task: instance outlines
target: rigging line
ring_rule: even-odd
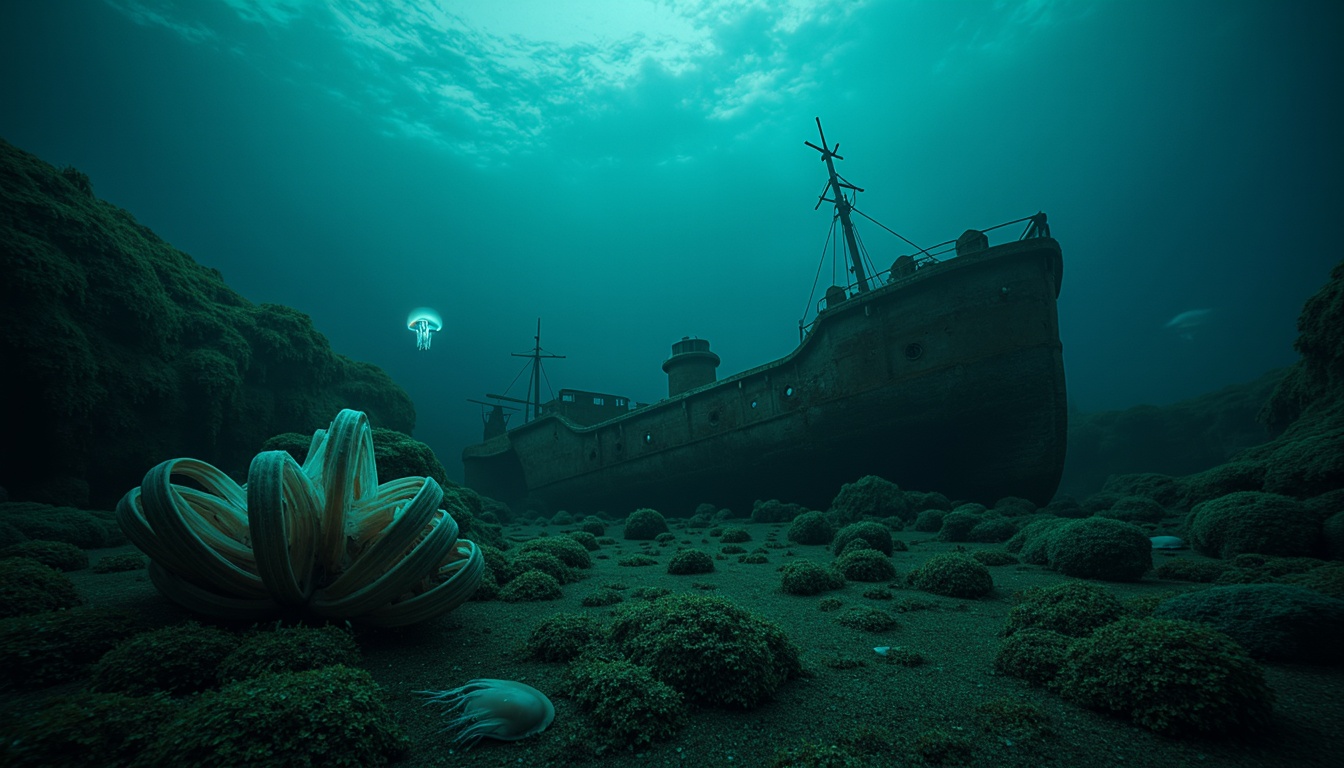
[[[854,234],[861,253],[861,256],[870,270],[871,280],[875,282],[879,273],[874,263],[868,253],[860,232],[856,228]]]
[[[523,366],[513,380],[505,390],[505,394],[508,395],[512,388],[516,383],[518,379],[522,374],[528,368],[530,364],[525,362]]]
[[[802,316],[804,322],[812,305],[812,301],[815,294],[815,289],[818,282],[821,269],[825,262],[826,258],[826,250],[832,241],[834,232],[834,218],[833,218],[826,242],[823,246],[821,257],[819,261],[818,268],[810,294]]]
[[[545,380],[552,400],[555,400],[555,391],[543,367],[538,363],[542,376]]]
[[[856,208],[851,208],[852,211],[857,213],[893,235],[899,238],[912,247],[915,248],[925,255],[929,255],[927,249],[923,248],[891,229]]]

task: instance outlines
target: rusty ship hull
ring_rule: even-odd
[[[1067,401],[1056,302],[1063,276],[1060,244],[1048,236],[1006,243],[936,263],[822,310],[797,348],[788,356],[595,424],[581,425],[559,414],[547,415],[463,451],[466,485],[518,508],[623,513],[642,506],[682,515],[701,502],[748,509],[753,500],[775,498],[824,509],[842,484],[873,473],[913,490],[941,491],[949,497],[991,503],[1004,496],[1020,496],[1044,505],[1056,493],[1066,449]]]

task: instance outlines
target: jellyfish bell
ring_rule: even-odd
[[[430,350],[431,333],[441,330],[442,326],[442,320],[436,311],[427,307],[420,307],[409,313],[407,324],[408,328],[416,333],[418,350]]]

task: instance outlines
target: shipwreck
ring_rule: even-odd
[[[800,344],[783,358],[719,379],[719,359],[706,339],[682,338],[662,366],[668,377],[668,397],[646,405],[609,393],[564,389],[550,402],[540,402],[540,324],[533,352],[533,379],[527,399],[488,395],[484,441],[463,450],[466,485],[519,509],[626,512],[642,506],[685,515],[700,503],[749,508],[755,499],[777,499],[825,509],[841,485],[872,473],[912,490],[940,491],[951,498],[990,503],[1010,495],[1046,504],[1056,492],[1064,464],[1067,427],[1066,387],[1056,305],[1062,278],[1062,252],[1041,213],[981,230],[968,230],[954,240],[898,257],[889,269],[875,273],[855,233],[855,215],[872,220],[855,207],[857,188],[836,171],[834,161],[843,159],[821,134],[821,145],[806,144],[821,153],[830,181],[818,201],[834,204],[833,235],[848,254],[850,285],[829,287],[810,322],[799,321]],[[991,245],[988,233],[1025,223],[1017,239]],[[507,401],[523,405],[525,422],[506,428]]]

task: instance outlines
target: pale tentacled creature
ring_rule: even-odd
[[[382,626],[402,626],[450,612],[469,598],[483,579],[484,561],[475,542],[458,538],[459,528],[448,508],[465,510],[457,494],[446,494],[432,477],[405,477],[378,485],[371,429],[364,413],[343,409],[327,429],[316,431],[302,467],[285,451],[260,452],[253,460],[243,487],[207,462],[186,458],[167,460],[148,471],[142,485],[129,491],[117,505],[117,520],[131,542],[150,558],[149,575],[161,594],[189,609],[220,618],[252,620],[288,613],[306,613]],[[171,482],[175,476],[191,480],[198,488]]]

